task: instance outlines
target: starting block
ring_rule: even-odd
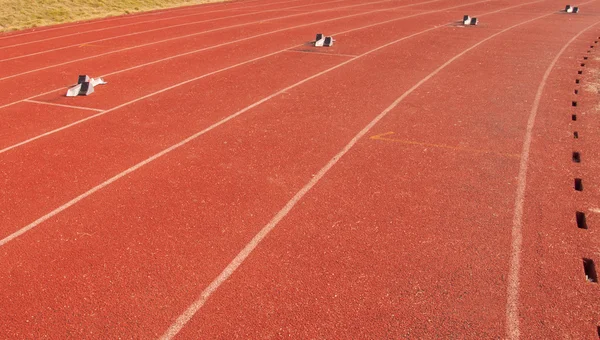
[[[333,37],[329,36],[325,36],[321,33],[319,33],[316,35],[316,39],[314,43],[314,46],[319,47],[324,47],[322,46],[328,47],[332,46],[334,41]]]
[[[477,25],[478,23],[478,19],[476,18],[471,18],[470,16],[466,15],[464,15],[463,20],[463,25]]]
[[[87,75],[79,75],[77,84],[68,89],[66,96],[68,97],[72,97],[80,95],[85,96],[92,94],[94,91],[94,87],[98,85],[102,85],[107,83],[101,78],[91,78]]]
[[[566,5],[565,10],[566,13],[578,13],[579,10],[578,7],[573,7],[570,5]]]

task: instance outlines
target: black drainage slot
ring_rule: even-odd
[[[577,106],[577,101],[572,101],[572,106],[575,107]]]
[[[578,73],[579,74],[581,75],[582,74],[582,70],[579,70]]]
[[[581,63],[580,65],[581,67],[585,67],[585,63]]]
[[[578,90],[576,88],[574,91],[574,94],[578,94]]]
[[[574,187],[576,191],[583,191],[582,179],[578,178],[575,178],[574,183]]]
[[[600,337],[600,326],[597,326],[597,332],[599,339]]]
[[[596,283],[598,282],[598,279],[595,267],[594,261],[590,259],[584,258],[583,259],[584,272],[586,277],[586,281]]]
[[[576,121],[577,119],[577,117],[574,113],[572,116],[572,121]]]
[[[573,155],[573,162],[578,163],[582,162],[581,161],[581,156],[579,152],[573,152],[572,157]],[[577,134],[577,132],[574,133]]]
[[[577,79],[575,80],[576,84],[579,84],[581,82],[579,81],[581,80]]]
[[[576,219],[577,225],[579,229],[588,229],[585,213],[577,211],[576,214]]]
[[[578,139],[579,137],[578,133],[576,130],[573,134],[574,139]]]
[[[585,60],[587,60],[589,58],[586,56],[582,58]]]

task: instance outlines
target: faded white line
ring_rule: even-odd
[[[85,107],[77,106],[61,104],[48,102],[39,101],[27,99],[23,101],[26,102],[40,104],[54,106],[69,108],[84,110],[89,110],[99,112],[103,112],[107,110]]]
[[[465,54],[491,39],[514,28],[553,14],[549,13],[523,22],[502,30],[484,39],[461,52],[443,64],[420,81],[395,100],[392,104],[379,114],[356,135],[352,139],[349,143],[328,162],[305,186],[300,189],[272,219],[268,224],[264,226],[216,278],[211,283],[200,295],[200,297],[189,306],[184,313],[180,315],[177,319],[162,336],[161,339],[172,339],[191,319],[220,285],[227,280],[261,242],[293,208],[305,195],[309,190],[313,188],[338,161],[376,124],[382,119],[402,101],[419,87],[453,62]],[[348,63],[387,46],[385,45],[359,56],[344,63]]]
[[[519,307],[520,265],[520,258],[522,247],[522,222],[526,184],[526,178],[528,166],[532,133],[543,91],[550,74],[558,60],[567,47],[584,32],[598,23],[598,22],[589,26],[569,40],[558,53],[553,60],[544,74],[537,91],[529,116],[520,159],[519,171],[517,178],[517,188],[514,207],[513,222],[511,232],[511,251],[510,255],[507,291],[506,316],[506,336],[510,339],[517,340],[520,336]],[[594,1],[590,1],[583,4],[589,3]]]

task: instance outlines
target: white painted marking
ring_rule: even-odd
[[[423,84],[460,57],[491,39],[514,28],[553,14],[554,13],[550,13],[525,21],[502,30],[484,39],[461,52],[443,64],[417,83],[398,98],[388,107],[378,115],[370,122],[339,152],[303,187],[286,204],[272,219],[268,224],[264,226],[216,278],[211,283],[201,294],[199,298],[191,304],[185,312],[179,316],[161,338],[164,340],[171,339],[176,336],[179,332],[191,319],[220,285],[227,280],[261,242],[306,194],[309,190],[313,188],[338,161],[376,124],[408,96]],[[373,52],[397,42],[397,41],[377,48],[341,64],[345,64],[353,61]]]
[[[589,208],[589,211],[593,213],[600,213],[600,208]]]
[[[519,307],[520,264],[520,258],[522,247],[522,222],[524,202],[525,198],[526,180],[532,135],[532,132],[544,88],[551,72],[561,55],[571,43],[587,30],[600,22],[596,22],[580,32],[567,42],[554,58],[544,74],[537,91],[529,116],[525,135],[520,160],[519,170],[517,178],[517,190],[515,200],[513,219],[513,223],[511,231],[511,250],[509,264],[509,269],[507,291],[506,317],[507,321],[506,328],[507,338],[514,340],[518,340],[520,336]]]
[[[54,106],[69,108],[84,110],[89,110],[99,112],[103,112],[107,110],[105,110],[86,107],[68,105],[55,103],[46,102],[33,100],[27,99],[28,100],[24,100],[24,102],[47,105]]]

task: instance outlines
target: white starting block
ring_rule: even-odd
[[[566,5],[565,10],[566,13],[578,13],[579,10],[578,7],[573,7],[570,5]]]
[[[94,91],[94,87],[98,85],[102,85],[108,83],[102,79],[104,78],[91,78],[86,75],[80,75],[78,78],[78,83],[70,88],[68,90],[66,96],[68,97],[72,97],[80,95],[85,96],[92,94]]]
[[[476,18],[471,18],[470,16],[466,15],[464,15],[463,20],[463,25],[477,25],[478,23],[478,19]]]
[[[328,36],[324,36],[321,32],[316,35],[316,39],[314,43],[314,46],[319,47],[324,47],[322,46],[328,47],[332,46],[334,41],[333,37]]]

